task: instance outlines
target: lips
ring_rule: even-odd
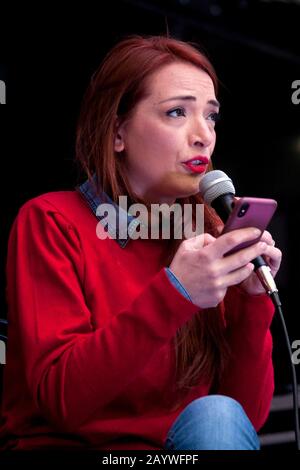
[[[200,160],[201,164],[207,164],[209,163],[209,159],[205,156],[204,156],[198,155],[200,156],[196,156],[182,163],[188,164],[186,163],[190,163],[194,161]]]
[[[209,160],[207,157],[203,156],[196,156],[192,158],[182,163],[189,169],[189,170],[195,173],[204,173],[206,170]]]

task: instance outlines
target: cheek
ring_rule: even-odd
[[[210,145],[211,154],[212,154],[216,144],[216,134],[214,130],[213,134],[212,141],[211,147]]]
[[[163,158],[170,161],[175,159],[177,155],[180,150],[184,150],[184,133],[182,129],[177,128],[173,128],[169,126],[164,126],[163,124],[160,126],[154,125],[150,128],[149,139],[151,143],[152,150],[159,152],[158,155]]]
[[[163,161],[172,160],[175,158],[179,147],[178,142],[178,133],[171,132],[169,129],[165,129],[163,126],[159,127],[151,123],[136,126],[134,130],[130,135],[128,142],[128,150],[130,155],[140,159],[143,156],[153,163],[157,162],[162,166]]]

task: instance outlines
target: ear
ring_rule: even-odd
[[[119,119],[120,118],[116,118],[115,128],[114,147],[115,152],[119,152],[118,153],[122,152],[125,148],[124,135],[125,137],[125,131],[124,127],[125,127],[124,123],[121,123]]]

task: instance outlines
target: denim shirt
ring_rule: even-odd
[[[131,215],[113,201],[109,197],[104,191],[98,195],[96,194],[96,190],[94,185],[91,181],[87,180],[83,183],[75,188],[85,199],[93,213],[102,224],[103,217],[97,213],[102,211],[97,210],[101,205],[106,204],[113,205],[116,212],[117,216],[109,220],[109,213],[105,218],[105,225],[108,232],[112,237],[119,244],[121,248],[125,248],[129,240],[129,237],[121,239],[118,232],[118,228],[116,225],[116,220],[119,220],[119,224],[122,222],[127,225],[128,230],[127,232],[129,236],[137,227],[141,222],[132,215]],[[186,298],[191,301],[189,294],[172,271],[168,267],[164,267],[170,281],[179,292]]]

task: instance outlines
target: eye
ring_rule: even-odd
[[[167,111],[167,116],[173,117],[177,117],[186,116],[186,112],[184,108],[180,107],[178,107],[171,110]]]
[[[220,117],[220,113],[216,112],[212,112],[214,113],[210,113],[208,117],[208,119],[214,122],[215,123],[219,122],[221,115]]]

